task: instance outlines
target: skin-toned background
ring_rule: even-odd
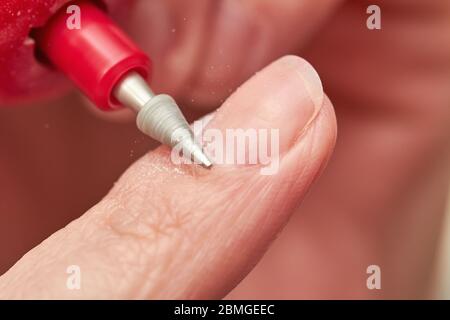
[[[435,290],[434,294],[436,298],[443,299],[450,299],[450,273],[447,271],[450,270],[450,201],[449,199],[446,219],[445,220],[445,229],[441,245],[441,251],[439,259],[439,263],[436,270],[435,281]],[[450,199],[450,194],[448,198]]]

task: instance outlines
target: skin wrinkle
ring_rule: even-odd
[[[196,214],[189,212],[183,213],[178,208],[190,208],[195,207],[198,212],[215,210],[213,206],[211,209],[204,208],[204,204],[199,203],[193,206],[191,203],[175,202],[171,199],[178,201],[179,198],[173,198],[169,192],[165,193],[163,191],[156,193],[148,194],[147,190],[151,190],[155,189],[154,181],[149,177],[149,182],[146,180],[138,185],[143,185],[144,191],[137,191],[137,195],[133,196],[131,202],[114,204],[115,209],[109,209],[107,220],[108,224],[115,232],[131,234],[147,238],[155,232],[167,236],[178,230],[174,225],[173,221],[184,221],[181,228],[186,228],[191,225],[187,222],[187,217],[190,216],[190,220],[195,219]],[[230,184],[229,176],[224,176],[223,184],[214,179],[214,183],[208,183],[208,177],[198,177],[186,176],[182,177],[175,175],[177,179],[188,180],[194,180],[187,182],[198,185],[205,186],[205,194],[214,193],[208,190],[210,185],[213,186],[218,183],[220,186],[229,185],[217,193],[222,195],[214,201],[220,203],[222,198],[226,198],[229,193],[228,188],[236,189],[240,186],[245,184],[245,179],[239,178],[242,183],[236,184],[237,180],[231,180],[232,184]],[[150,224],[150,230],[144,227],[144,232],[139,232],[143,223],[147,228]],[[130,194],[128,190],[119,190],[118,193]],[[149,203],[152,207],[151,214],[147,215]],[[206,183],[199,183],[198,179],[205,180]],[[170,176],[161,180],[174,179]],[[185,197],[189,199],[197,199],[194,197]],[[194,193],[203,192],[197,189]],[[115,195],[111,201],[115,202]],[[139,208],[146,208],[144,212]],[[147,231],[154,231],[148,235]],[[157,206],[153,206],[152,203],[157,203]],[[131,204],[135,209],[130,209]],[[172,213],[167,216],[167,212]],[[124,220],[124,216],[129,218]],[[151,228],[153,224],[156,228]],[[138,203],[135,202],[137,197]],[[185,190],[187,192],[192,190]],[[153,222],[152,218],[155,218]]]
[[[127,282],[132,284],[128,292],[132,293],[135,288],[139,286],[139,282],[140,277],[146,277],[151,278],[153,274],[160,274],[153,264],[147,262],[151,261],[155,261],[157,250],[157,242],[150,241],[147,239],[139,238],[125,234],[119,234],[115,232],[111,233],[106,224],[100,229],[104,231],[101,235],[104,239],[105,233],[108,234],[109,241],[103,241],[103,248],[99,248],[106,258],[98,259],[98,261],[111,261],[111,264],[105,262],[103,268],[108,269],[108,266],[120,265],[122,272],[119,274],[109,276],[107,282],[108,287],[113,284],[117,286],[117,279],[121,279],[125,287],[127,283],[124,279],[128,274],[131,280]],[[162,265],[163,260],[158,258],[159,265]],[[87,252],[89,252],[90,245],[87,245]],[[115,291],[118,289],[110,288]]]
[[[276,184],[272,183],[268,183],[263,187],[262,192],[258,195],[268,203],[281,203],[276,201],[284,190],[281,188],[276,188]],[[265,210],[266,212],[262,219],[254,219],[255,221],[259,221],[260,226],[263,230],[267,228],[275,228],[271,222],[271,217],[274,212],[278,211],[283,212],[284,205],[281,201],[282,204],[277,208],[281,210],[274,210],[274,205],[270,206]],[[255,214],[258,210],[254,210],[252,214]],[[282,183],[281,180],[278,180],[280,185]],[[273,191],[273,195],[269,194]],[[260,203],[259,206],[263,206]],[[250,226],[246,227],[250,229]]]
[[[153,296],[151,292],[164,292],[163,288],[168,285],[166,285],[168,280],[172,283],[177,283],[180,281],[187,281],[182,278],[187,276],[180,275],[175,271],[181,267],[188,269],[195,266],[195,257],[198,252],[196,251],[192,252],[192,249],[199,247],[194,243],[185,241],[185,239],[179,236],[180,242],[182,239],[182,246],[172,246],[173,250],[177,249],[176,251],[181,256],[177,256],[174,252],[169,252],[169,256],[174,258],[173,259],[168,266],[167,264],[164,269],[162,269],[165,274],[167,274],[167,277],[163,276],[164,277],[156,279],[156,288],[153,288],[153,290],[145,294],[145,289],[139,290],[144,293],[144,297]],[[154,284],[148,281],[147,285],[151,290]],[[185,264],[183,259],[188,259],[189,263]],[[185,273],[188,275],[192,272],[186,271]],[[200,238],[197,242],[202,240]],[[190,239],[192,240],[194,238],[187,238]],[[178,275],[181,277],[179,279]]]
[[[251,233],[250,235],[245,231],[248,229],[252,229],[252,224],[248,222],[245,224],[243,224],[247,226],[239,232],[240,235],[235,235],[234,241],[238,243],[241,242],[245,243],[248,239],[246,241],[246,237],[252,237],[254,241],[258,241],[258,238],[268,231],[263,229],[265,227],[270,227],[271,231],[277,228],[273,223],[271,224],[261,222],[260,219],[255,219],[255,223],[257,223],[259,232],[257,233]],[[247,258],[254,262],[247,265],[244,272],[248,272],[256,265],[257,257],[262,253],[254,251],[250,251]],[[259,211],[252,207],[246,207],[244,211],[239,214],[239,217],[242,217],[250,215],[256,215],[255,211]],[[272,207],[268,205],[268,210],[264,210],[265,212],[263,216],[262,221],[264,221],[270,217],[271,217]],[[221,264],[227,263],[224,261],[233,261],[235,257],[230,253],[228,256],[222,257]],[[264,208],[266,205],[259,201],[259,206]],[[235,284],[229,286],[228,289],[232,289],[238,283],[233,283]],[[229,270],[225,265],[224,270]],[[225,240],[220,242],[225,244],[226,244]],[[271,187],[271,185],[266,185],[267,188]],[[237,223],[237,226],[241,226],[242,224]],[[267,243],[266,249],[269,245]],[[283,205],[280,206],[283,207]],[[251,219],[248,220],[251,221]]]
[[[190,261],[190,266],[188,270],[186,270],[186,277],[191,277],[189,285],[186,286],[187,297],[194,297],[199,293],[202,298],[206,293],[198,291],[199,284],[203,282],[205,286],[209,286],[211,284],[207,280],[207,275],[212,275],[217,272],[216,266],[221,266],[221,275],[227,278],[234,263],[233,255],[225,253],[228,251],[233,249],[227,244],[229,240],[228,236],[221,232],[216,228],[207,228],[205,236],[208,238],[218,240],[213,242],[209,241],[202,244],[202,250],[198,250],[198,260],[201,260],[201,264],[197,261],[189,259],[186,261]],[[209,255],[206,253],[221,250],[225,246],[229,249],[221,255]],[[230,230],[229,235],[237,232],[232,232],[234,224],[230,221],[224,230]],[[173,292],[165,296],[169,297],[175,295],[175,296],[179,293]],[[176,291],[177,287],[173,287],[171,291]],[[228,215],[229,212],[223,212]],[[201,273],[201,277],[197,276]],[[192,277],[189,275],[197,275]]]
[[[169,269],[171,264],[175,262],[172,260],[162,260],[158,259],[158,263],[163,263],[161,264],[165,266],[160,268],[160,269],[165,270]],[[223,211],[219,209],[218,212],[222,211],[225,215],[229,215],[227,213],[229,210],[226,209]],[[163,279],[158,279],[158,283],[159,281],[163,287],[164,283]],[[171,256],[176,256],[170,252],[169,252],[165,254],[170,257]],[[156,286],[153,291],[157,292],[160,290],[158,286]],[[159,247],[158,243],[154,243],[152,247]],[[118,231],[120,237],[123,233],[123,230],[119,230],[121,231]],[[149,264],[147,272],[148,273],[152,267]],[[146,290],[142,289],[141,289],[137,292],[142,292]],[[176,234],[177,238],[179,237],[179,233],[173,233]],[[198,247],[195,244],[190,247]],[[208,234],[201,238],[207,237],[208,239]],[[202,242],[202,239],[200,239],[200,240],[196,242]],[[137,238],[136,241],[139,241],[140,238]],[[151,296],[152,291],[150,291],[149,294]],[[172,239],[169,241],[173,241],[173,238],[169,238]],[[203,228],[207,230],[209,229],[207,228]],[[194,261],[191,263],[195,264]],[[251,193],[249,189],[249,194]],[[241,201],[245,201],[244,199]],[[228,202],[224,202],[227,203],[228,205]],[[147,240],[146,243],[148,243]],[[240,216],[239,214],[238,217]]]

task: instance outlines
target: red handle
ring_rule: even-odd
[[[106,110],[116,109],[121,106],[112,95],[114,87],[123,75],[133,70],[137,72],[145,78],[149,77],[151,63],[149,59],[102,10],[89,1],[79,0],[65,6],[54,15],[45,26],[36,32],[35,37],[39,48],[52,64],[62,71],[100,108]],[[80,29],[70,29],[66,23],[73,13],[66,13],[68,5],[77,5],[80,9]]]

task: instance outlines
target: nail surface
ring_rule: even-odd
[[[217,128],[225,134],[229,129],[253,129],[257,131],[263,129],[269,130],[274,129],[279,131],[279,153],[287,152],[303,129],[309,125],[316,116],[322,105],[324,96],[321,80],[312,66],[305,60],[296,56],[286,56],[274,62],[258,73],[240,88],[224,103],[225,107],[220,108],[206,128]]]

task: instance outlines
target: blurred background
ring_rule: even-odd
[[[446,218],[444,222],[444,230],[443,237],[440,250],[440,255],[435,281],[435,298],[440,299],[450,299],[450,272],[449,274],[450,266],[450,193],[448,202]]]

